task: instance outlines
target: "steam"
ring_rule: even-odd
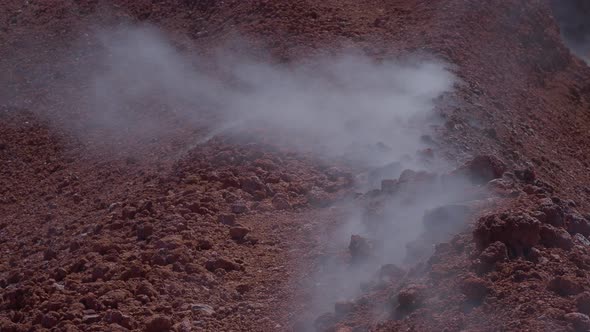
[[[366,56],[349,52],[333,56],[320,56],[289,64],[262,61],[221,48],[215,58],[181,54],[160,32],[148,27],[126,27],[122,29],[100,31],[97,36],[103,49],[97,64],[80,87],[86,97],[84,104],[79,107],[84,113],[79,124],[80,135],[88,135],[89,131],[97,130],[105,141],[133,137],[140,141],[164,137],[179,126],[206,128],[205,133],[195,139],[194,144],[202,144],[215,134],[238,135],[261,129],[277,138],[278,142],[325,159],[342,158],[368,169],[377,169],[370,187],[378,185],[383,178],[397,178],[404,168],[428,169],[428,165],[407,157],[426,147],[420,138],[437,119],[433,112],[436,100],[446,93],[451,92],[456,80],[445,64],[432,59],[396,60],[376,61]],[[386,203],[377,223],[367,222],[363,207],[353,204],[346,208],[346,222],[336,233],[328,234],[324,240],[332,245],[330,250],[341,251],[347,247],[351,234],[362,234],[376,243],[373,257],[358,265],[351,266],[336,260],[328,260],[312,278],[310,287],[317,290],[312,309],[317,313],[329,310],[335,301],[343,298],[350,299],[358,294],[360,284],[368,279],[382,264],[391,263],[402,264],[407,254],[406,245],[423,232],[422,218],[427,209],[458,201],[464,183],[435,183],[403,189],[401,194]]]
[[[569,48],[577,55],[586,61],[590,63],[590,3],[587,1],[572,0],[564,1],[554,1],[550,2],[553,8],[554,15],[560,26],[562,36]]]
[[[236,133],[262,128],[280,136],[284,142],[306,151],[312,151],[324,157],[343,157],[372,166],[385,164],[424,147],[419,139],[426,127],[435,120],[431,112],[435,99],[452,88],[455,79],[442,63],[431,61],[399,62],[387,61],[377,62],[363,55],[347,53],[334,56],[309,58],[303,63],[279,64],[240,55],[221,48],[216,58],[190,57],[181,55],[162,34],[148,27],[128,27],[124,29],[102,31],[98,34],[103,50],[103,55],[87,84],[87,104],[79,108],[88,111],[86,118],[87,123],[108,133],[104,138],[122,133],[145,139],[165,135],[170,128],[164,128],[164,123],[172,119],[184,124],[206,125],[211,133]]]

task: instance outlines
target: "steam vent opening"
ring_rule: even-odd
[[[590,64],[590,1],[586,0],[552,0],[551,5],[553,9],[554,16],[560,27],[562,37],[572,53],[583,59]]]

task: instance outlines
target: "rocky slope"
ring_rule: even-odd
[[[483,3],[454,0],[352,1],[60,1],[4,1],[0,6],[1,81],[0,108],[0,322],[0,331],[169,331],[304,331],[312,329],[338,331],[392,330],[425,331],[497,330],[524,331],[590,330],[590,266],[589,171],[590,69],[563,44],[558,23],[563,18],[545,1],[488,1]],[[338,159],[328,160],[288,147],[264,130],[237,136],[224,134],[195,145],[208,131],[155,110],[166,134],[153,139],[87,127],[85,136],[70,127],[86,116],[78,107],[85,98],[80,85],[101,49],[90,36],[96,27],[130,23],[152,23],[168,32],[176,48],[188,56],[213,54],[221,39],[231,44],[237,34],[247,41],[248,49],[285,64],[344,48],[360,49],[374,59],[402,58],[411,54],[433,55],[450,63],[460,82],[452,94],[441,99],[434,112],[443,120],[422,138],[430,148],[417,155],[445,159],[452,168],[428,173],[406,171],[382,182],[379,190],[368,191],[357,188],[358,174],[367,171]],[[397,205],[414,207],[424,213],[423,229],[402,260],[384,258],[380,233],[384,230],[380,212]],[[351,296],[317,310],[312,304],[323,289],[307,283],[327,262],[335,262],[344,278],[360,264],[372,277],[344,286],[359,290]],[[339,231],[351,205],[360,206],[371,234],[346,233],[347,243],[326,241],[326,235]],[[446,190],[445,184],[459,174],[469,179],[458,195],[437,210],[425,212],[420,200],[429,193]]]

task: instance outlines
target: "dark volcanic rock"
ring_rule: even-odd
[[[568,232],[561,228],[554,227],[545,223],[544,225],[541,225],[540,232],[541,239],[540,243],[548,247],[554,247],[563,249],[568,250],[572,248],[573,244],[572,237]]]
[[[517,254],[522,254],[522,250],[533,246],[539,242],[540,238],[540,222],[524,212],[513,212],[500,215],[493,214],[480,218],[473,233],[474,239],[479,249],[482,250],[492,243],[498,241],[502,242]]]
[[[228,271],[241,270],[242,268],[240,265],[227,259],[223,258],[217,258],[219,259],[210,260],[205,263],[205,268],[210,271],[214,271],[218,269],[222,269]]]
[[[497,157],[490,155],[481,155],[476,157],[458,169],[455,173],[467,176],[468,178],[476,183],[485,183],[491,180],[501,177],[506,170],[505,164]]]
[[[565,296],[580,294],[583,290],[583,286],[577,281],[573,277],[567,276],[558,276],[551,280],[548,285],[548,289],[555,292],[560,295]]]
[[[365,238],[359,235],[351,235],[349,246],[349,251],[353,259],[365,259],[369,257],[372,253],[373,248],[370,242]]]

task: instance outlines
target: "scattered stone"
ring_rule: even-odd
[[[146,272],[146,271],[141,264],[137,263],[131,263],[123,273],[121,276],[121,279],[126,281],[127,280],[135,278],[141,278],[145,276]]]
[[[575,299],[577,310],[582,313],[588,315],[590,314],[590,292],[586,291],[577,295]]]
[[[104,305],[111,308],[118,308],[120,304],[126,303],[127,299],[132,298],[132,293],[127,290],[122,288],[120,289],[114,289],[110,291],[103,295],[99,298]]]
[[[273,198],[272,200],[272,204],[275,209],[280,210],[286,210],[291,209],[291,204],[290,204],[287,196],[283,194],[276,194]]]
[[[497,241],[488,246],[480,255],[479,258],[484,264],[491,266],[495,265],[496,263],[504,261],[508,259],[508,251],[506,246],[503,242]]]
[[[231,205],[231,209],[232,213],[239,214],[240,214],[244,213],[248,211],[248,208],[244,202],[237,202]]]
[[[99,322],[103,319],[102,318],[99,314],[91,314],[87,315],[84,315],[82,318],[82,322],[85,324],[91,324]]]
[[[475,242],[480,250],[482,250],[492,243],[498,241],[503,242],[509,249],[514,250],[516,254],[522,255],[524,250],[532,247],[540,241],[540,222],[524,212],[514,212],[510,213],[505,213],[500,215],[494,214],[482,217],[478,221],[473,234]]]
[[[527,168],[519,170],[515,170],[514,174],[517,178],[526,183],[534,183],[536,179],[536,175],[535,171],[533,167],[527,167]]]
[[[155,244],[156,248],[161,249],[172,250],[183,247],[183,244],[182,237],[178,235],[168,235],[161,239],[157,240]]]
[[[590,240],[583,235],[579,233],[577,233],[572,237],[574,242],[578,244],[586,247],[590,247]]]
[[[540,220],[545,223],[547,223],[556,227],[564,227],[564,213],[562,208],[558,205],[550,201],[541,205],[539,209],[544,215]]]
[[[86,269],[88,262],[85,258],[81,258],[70,266],[70,273],[76,273],[84,271]]]
[[[105,280],[108,279],[106,276],[109,270],[110,270],[109,267],[101,264],[96,266],[92,269],[91,275],[92,277],[92,281],[95,281],[99,279]]]
[[[331,167],[325,170],[326,177],[327,175],[328,180],[333,181],[337,181],[340,177],[344,176],[345,172],[336,167]]]
[[[136,232],[137,240],[141,241],[149,239],[153,234],[154,229],[152,224],[143,224],[138,226]]]
[[[156,316],[152,318],[147,322],[144,332],[163,332],[170,331],[173,325],[173,323],[170,318],[162,316]]]
[[[501,160],[494,156],[490,155],[481,155],[476,157],[455,171],[455,173],[465,175],[471,180],[476,183],[486,183],[493,179],[500,178],[506,170],[506,166]]]
[[[46,328],[51,328],[55,326],[59,322],[60,318],[60,317],[58,313],[54,311],[50,311],[42,316],[41,325]]]
[[[266,187],[264,183],[256,176],[252,176],[247,178],[243,178],[240,180],[241,188],[241,189],[253,195],[258,192],[264,192],[266,191]]]
[[[205,268],[210,271],[212,272],[218,269],[222,269],[226,271],[237,271],[242,270],[242,266],[236,263],[224,258],[217,258],[219,259],[210,260],[205,263]]]
[[[393,162],[388,164],[381,167],[377,167],[369,172],[367,177],[368,183],[371,188],[376,188],[380,184],[382,180],[386,179],[390,179],[397,178],[400,174],[402,170],[402,166],[400,162]]]
[[[189,320],[183,320],[182,322],[178,323],[173,326],[173,330],[176,332],[189,332],[193,331],[193,329]]]
[[[48,248],[48,249],[44,251],[44,260],[51,260],[57,258],[57,252],[52,249],[53,248]]]
[[[577,213],[571,213],[565,216],[567,231],[571,234],[580,234],[586,237],[590,236],[590,221],[583,216]]]
[[[3,290],[2,298],[5,304],[9,309],[13,309],[18,310],[24,307],[28,299],[28,295],[26,291],[21,288],[14,288],[12,289],[7,289]]]
[[[245,294],[246,293],[251,289],[250,285],[246,284],[241,284],[236,287],[236,291],[241,294]]]
[[[576,295],[580,293],[584,290],[582,285],[573,278],[569,276],[558,276],[553,279],[549,282],[548,289],[562,296]]]
[[[135,291],[136,296],[142,295],[151,298],[157,297],[158,293],[151,283],[148,281],[143,280],[139,285],[138,285],[136,290]]]
[[[348,248],[351,255],[353,259],[364,259],[368,258],[371,254],[373,249],[371,243],[365,238],[359,235],[351,235],[350,243]]]
[[[397,295],[397,302],[399,306],[398,308],[404,310],[413,310],[420,306],[423,302],[424,298],[424,294],[425,286],[412,284],[403,288]]]
[[[236,215],[234,214],[222,214],[218,216],[218,221],[222,224],[231,226],[235,225],[236,217]]]
[[[129,206],[128,206],[124,208],[123,207],[121,215],[122,219],[126,220],[127,219],[134,219],[137,213],[137,209],[133,207]]]
[[[117,324],[128,329],[133,329],[135,325],[131,317],[127,315],[125,315],[118,310],[109,310],[105,315],[104,320],[105,322],[113,324]]]
[[[199,250],[208,250],[213,248],[213,243],[208,239],[198,239],[197,242],[196,248]]]
[[[250,232],[249,228],[237,225],[238,226],[231,227],[229,231],[230,237],[234,240],[239,241],[244,239],[246,235]]]
[[[53,278],[57,281],[62,281],[67,275],[67,271],[64,269],[60,267],[61,268],[56,268],[56,270],[54,272]]]
[[[482,301],[488,294],[490,290],[489,285],[486,281],[480,278],[476,277],[468,277],[463,279],[460,285],[461,292],[466,296],[469,301],[478,303]]]
[[[307,194],[306,197],[308,201],[312,206],[319,207],[324,207],[328,206],[331,202],[329,196],[326,192],[319,188],[314,186]]]
[[[573,247],[573,243],[571,235],[568,232],[561,228],[554,227],[548,224],[543,224],[540,229],[540,233],[541,239],[540,243],[547,247],[552,248],[550,247],[560,248],[565,250],[569,250]]]
[[[207,315],[211,315],[215,314],[215,310],[210,306],[205,304],[197,303],[191,305],[191,309],[192,311],[205,313]]]
[[[584,332],[590,330],[590,317],[588,317],[588,315],[577,312],[573,312],[565,315],[564,314],[564,319],[573,325],[575,331]]]

